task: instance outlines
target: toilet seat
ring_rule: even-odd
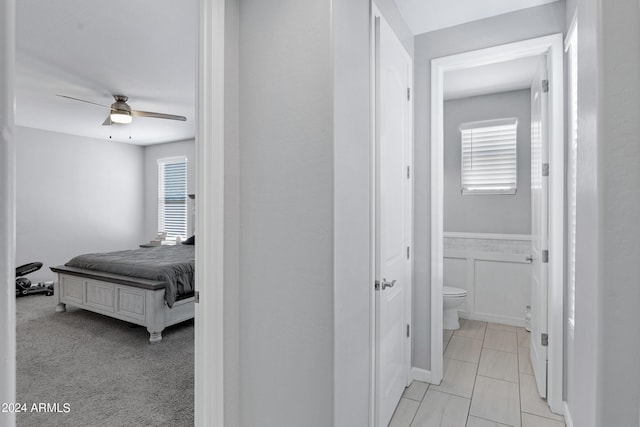
[[[467,291],[463,289],[458,288],[449,286],[443,286],[443,296],[454,297],[466,297],[467,295]]]

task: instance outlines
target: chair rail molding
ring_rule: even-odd
[[[514,234],[492,233],[464,232],[448,232],[446,231],[442,233],[444,238],[455,238],[476,239],[499,240],[516,240],[531,241],[531,234]]]

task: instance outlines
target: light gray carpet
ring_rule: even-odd
[[[162,342],[150,345],[146,328],[68,306],[65,313],[55,313],[56,296],[34,295],[16,299],[17,311],[17,401],[26,403],[30,410],[32,403],[70,403],[70,413],[17,413],[17,426],[192,426],[194,403],[194,337],[193,320],[164,329]]]

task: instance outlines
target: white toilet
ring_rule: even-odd
[[[443,313],[443,329],[456,330],[460,328],[458,316],[458,310],[461,309],[462,304],[466,301],[467,291],[463,289],[447,286],[443,286],[443,302],[444,306]]]

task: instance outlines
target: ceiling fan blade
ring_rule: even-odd
[[[108,125],[112,125],[113,123],[111,119],[110,115],[108,115],[104,122],[101,124],[104,126]]]
[[[69,99],[87,103],[103,107],[108,108],[110,108],[110,106],[108,106],[100,104],[85,100],[72,97],[64,95],[60,95],[58,94],[57,96]]]
[[[182,116],[169,114],[150,112],[143,111],[131,110],[131,116],[142,117],[158,118],[185,121],[186,121],[186,117]]]

